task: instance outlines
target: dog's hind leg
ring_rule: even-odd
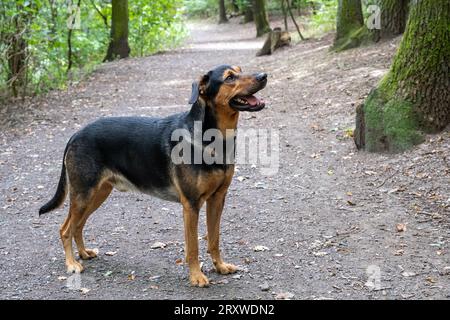
[[[73,253],[72,240],[74,235],[75,227],[79,222],[82,217],[83,213],[85,209],[81,203],[75,199],[77,197],[71,197],[69,213],[67,217],[62,225],[60,229],[60,234],[64,249],[65,253],[65,257],[67,270],[68,273],[79,273],[83,271],[83,267],[80,263],[76,261]]]
[[[113,188],[111,184],[105,182],[96,189],[92,194],[88,202],[88,205],[84,211],[82,217],[75,226],[74,231],[74,239],[77,246],[79,255],[81,259],[85,260],[97,257],[97,250],[85,248],[83,237],[83,229],[86,222],[90,215],[100,207],[103,202],[107,199]]]

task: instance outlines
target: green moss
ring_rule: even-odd
[[[337,52],[349,49],[358,47],[365,44],[370,43],[371,35],[369,31],[366,26],[362,26],[348,33],[344,38],[336,39],[334,44],[332,50]]]
[[[373,91],[367,99],[364,108],[366,127],[365,138],[366,136],[366,149],[369,151],[377,151],[400,152],[408,149],[417,144],[423,142],[424,138],[423,134],[420,130],[419,119],[414,110],[413,105],[409,102],[404,100],[390,99],[388,95],[379,89]]]

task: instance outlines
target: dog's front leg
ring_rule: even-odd
[[[237,271],[237,267],[231,264],[225,263],[222,259],[219,246],[220,228],[220,222],[224,204],[227,189],[227,185],[225,188],[220,189],[207,200],[207,210],[208,251],[210,254],[215,268],[218,273],[222,274],[226,274],[233,273]]]
[[[209,281],[207,277],[202,273],[199,262],[198,255],[198,224],[199,210],[192,208],[191,203],[185,202],[187,203],[183,203],[183,213],[185,232],[185,240],[186,260],[189,266],[190,276],[190,280],[191,284],[195,286],[204,287],[209,285]]]

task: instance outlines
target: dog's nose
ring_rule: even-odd
[[[255,76],[255,77],[258,82],[262,82],[266,80],[267,80],[267,74],[265,73],[260,73]]]

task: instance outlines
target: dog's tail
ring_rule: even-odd
[[[68,189],[67,180],[67,175],[66,170],[65,161],[63,160],[62,168],[59,182],[57,188],[56,192],[52,199],[42,206],[39,210],[39,215],[46,213],[55,209],[62,205],[66,197]],[[65,159],[65,155],[67,151],[67,146],[66,149],[64,153],[64,157],[63,159]]]

